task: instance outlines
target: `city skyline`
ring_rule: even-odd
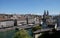
[[[45,9],[47,11],[48,9],[49,13],[49,14],[54,15],[60,14],[60,7],[59,9],[60,5],[60,0],[0,0],[0,13],[5,14],[33,14],[42,15],[44,12]]]

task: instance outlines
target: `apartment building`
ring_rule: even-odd
[[[14,25],[14,20],[10,19],[2,19],[4,20],[0,19],[0,28],[7,27],[15,26]]]

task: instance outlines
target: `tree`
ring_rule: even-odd
[[[34,27],[33,26],[32,31],[40,30],[41,28],[42,27],[38,25]]]
[[[14,38],[32,38],[28,33],[28,31],[23,29],[21,30],[16,33],[15,32]]]

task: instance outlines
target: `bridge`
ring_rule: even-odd
[[[4,28],[0,28],[0,32],[3,31],[11,30],[15,30],[17,27],[19,30],[24,29],[28,29],[32,28],[36,26],[36,24],[30,24],[32,25],[28,24],[30,25],[25,24],[27,25],[21,25],[15,26]]]
[[[35,31],[34,33],[42,33],[48,31],[52,31],[54,29],[57,31],[59,31],[60,29],[60,25],[58,28],[56,24],[54,28],[47,28],[46,28]]]

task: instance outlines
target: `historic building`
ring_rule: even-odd
[[[47,10],[46,12],[44,9],[43,21],[42,27],[44,28],[48,28],[46,27],[50,28],[55,26],[56,22],[56,20],[52,18],[54,17],[50,15],[49,16],[49,11]]]
[[[14,26],[14,20],[8,19],[3,19],[5,20],[0,20],[0,28],[9,27]]]

